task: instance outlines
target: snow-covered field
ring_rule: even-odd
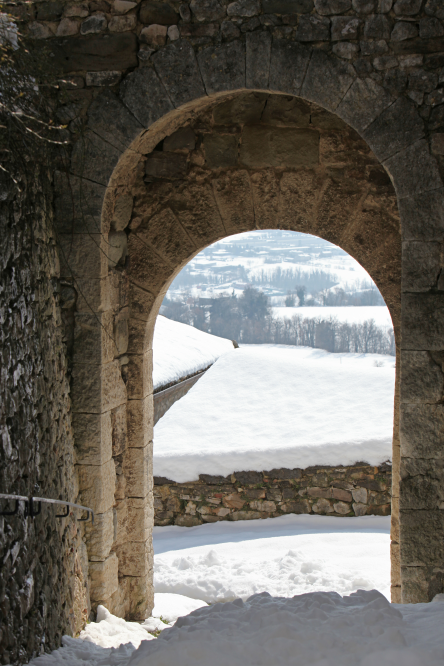
[[[154,428],[154,474],[179,482],[197,480],[200,473],[226,475],[243,470],[269,470],[277,467],[302,468],[312,465],[349,465],[361,460],[376,466],[391,457],[395,369],[393,357],[370,354],[332,354],[318,349],[273,345],[252,345],[243,347],[221,357],[181,400],[175,403]]]
[[[344,518],[291,514],[276,518],[236,522],[222,522],[187,528],[175,526],[154,528],[155,571],[155,591],[159,593],[175,593],[212,603],[232,601],[237,598],[245,600],[253,594],[266,591],[272,595],[288,597],[314,591],[333,590],[341,594],[349,594],[358,589],[377,589],[390,600],[390,558],[389,549],[390,517],[367,516],[356,518]]]
[[[273,315],[281,319],[290,319],[296,315],[302,318],[327,320],[330,319],[337,319],[340,323],[345,322],[351,324],[360,323],[373,319],[376,325],[380,327],[392,327],[392,323],[389,311],[386,306],[333,307],[305,307],[272,307]]]
[[[153,617],[140,624],[127,622],[113,616],[101,606],[96,623],[89,624],[78,639],[63,637],[63,648],[33,660],[32,666],[231,666],[422,666],[442,666],[444,659],[444,595],[438,595],[431,604],[391,605],[381,591],[387,594],[389,578],[389,518],[367,517],[348,519],[313,516],[285,516],[281,518],[243,523],[219,523],[190,528],[155,528],[156,589],[158,589],[159,564],[175,557],[176,579],[182,582],[182,590],[203,595],[216,580],[232,589],[232,601],[207,606],[205,601],[168,593],[156,593]],[[248,598],[248,589],[259,592]]]
[[[206,368],[222,355],[235,349],[231,341],[201,331],[191,326],[176,322],[159,315],[156,321],[153,344],[153,384],[156,389]]]

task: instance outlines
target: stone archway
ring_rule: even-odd
[[[408,601],[427,601],[441,588],[439,567],[442,545],[442,519],[439,513],[435,458],[439,457],[438,434],[442,371],[427,351],[440,350],[438,296],[434,291],[440,265],[439,246],[436,242],[442,210],[442,186],[436,163],[429,153],[422,122],[412,101],[400,96],[396,101],[372,79],[359,79],[349,64],[321,51],[270,38],[267,32],[247,35],[245,50],[241,41],[203,50],[196,58],[188,42],[178,41],[153,55],[155,69],[143,68],[128,75],[121,85],[121,101],[109,92],[99,96],[88,109],[88,130],[73,150],[71,175],[58,177],[59,217],[65,218],[66,277],[75,276],[82,292],[76,322],[72,395],[77,446],[87,443],[88,456],[78,458],[80,489],[99,514],[99,529],[89,543],[92,600],[105,602],[116,613],[142,618],[150,604],[152,590],[150,536],[151,513],[150,486],[152,400],[150,343],[155,317],[170,280],[195,253],[220,237],[260,225],[291,228],[295,208],[306,212],[298,220],[297,231],[312,231],[341,246],[365,266],[377,283],[390,308],[399,339],[399,264],[390,274],[400,242],[393,191],[386,178],[388,172],[395,189],[402,222],[403,258],[403,311],[401,319],[401,399],[405,402],[402,441],[401,534],[397,533],[398,495],[395,484],[393,505],[395,521],[393,562],[394,599]],[[159,162],[153,149],[182,126],[189,126],[211,107],[245,90],[297,97],[331,111],[359,133],[370,158],[363,182],[373,182],[375,201],[363,205],[370,192],[351,183],[360,178],[349,178],[344,185],[321,161],[324,179],[314,163],[285,165],[244,163],[216,167],[200,179],[198,162],[187,193],[160,192],[158,201],[140,201],[144,174],[152,177],[156,167],[146,171],[146,158]],[[340,228],[329,219],[328,206],[340,208],[345,199],[359,224]],[[286,217],[276,203],[278,169],[285,187]],[[313,215],[316,187],[327,197]],[[129,252],[129,271],[119,270],[119,261]],[[94,455],[91,459],[91,431],[95,436]],[[304,133],[293,127],[292,141]],[[428,318],[427,329],[421,325],[422,316]],[[299,187],[301,172],[304,176],[304,188]],[[316,126],[305,131],[323,133]],[[212,223],[204,223],[211,209]],[[389,194],[382,206],[384,187]],[[393,461],[399,463],[399,447]],[[115,496],[120,504],[113,509]]]

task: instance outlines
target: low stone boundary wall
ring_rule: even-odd
[[[324,467],[311,467],[304,469],[277,469],[261,472],[236,472],[228,477],[201,474],[198,482],[176,483],[161,477],[154,477],[155,525],[162,526],[174,524],[189,527],[222,520],[244,520],[274,517],[290,513],[330,515],[335,516],[389,515],[391,511],[391,466],[388,462],[376,467],[361,463],[350,466]]]

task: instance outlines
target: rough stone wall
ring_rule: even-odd
[[[375,467],[359,463],[353,466],[315,467],[303,469],[276,469],[265,472],[237,472],[227,477],[199,475],[199,481],[187,483],[175,483],[160,477],[154,477],[154,493],[155,525],[163,526],[173,524],[190,527],[205,523],[227,520],[236,521],[275,517],[287,514],[312,514],[338,516],[389,515],[391,507],[391,465],[385,464]]]
[[[64,86],[57,115],[68,127],[74,146],[69,173],[71,191],[88,191],[88,195],[70,215],[76,230],[65,229],[72,247],[69,275],[87,292],[90,310],[80,297],[77,313],[95,313],[111,322],[116,313],[128,323],[128,355],[100,356],[105,346],[98,327],[93,335],[97,365],[81,361],[82,334],[73,343],[78,350],[77,395],[88,395],[88,406],[99,393],[104,399],[88,413],[103,414],[127,402],[129,459],[125,479],[134,507],[131,531],[121,530],[126,544],[119,557],[119,579],[115,559],[109,573],[117,588],[124,579],[132,585],[122,596],[142,598],[150,584],[149,561],[136,568],[141,533],[149,540],[146,518],[151,510],[151,486],[142,479],[150,469],[150,431],[152,427],[151,338],[154,320],[169,281],[194,252],[220,237],[241,230],[248,210],[239,207],[218,221],[216,215],[206,228],[200,209],[217,207],[213,188],[198,190],[199,173],[195,170],[194,208],[176,196],[175,219],[163,224],[158,235],[143,240],[147,248],[145,264],[132,252],[127,295],[109,305],[107,255],[115,244],[124,252],[129,218],[125,208],[148,155],[162,141],[227,92],[253,90],[299,97],[334,112],[363,138],[394,183],[400,211],[403,243],[403,301],[401,355],[402,466],[396,419],[393,462],[393,584],[400,601],[401,571],[404,601],[429,601],[443,586],[444,530],[440,430],[443,377],[440,353],[443,349],[441,288],[444,194],[442,186],[444,113],[443,92],[444,42],[441,0],[242,0],[231,3],[217,0],[193,0],[189,3],[92,0],[88,2],[55,2],[14,3],[9,8],[24,21],[23,30],[37,39],[46,39],[69,80]],[[261,214],[274,211],[275,191],[264,185],[260,208],[255,203],[246,228],[255,228]],[[126,392],[110,407],[110,373],[118,358],[126,380]],[[361,241],[362,254],[375,252],[371,223],[363,223],[355,245]],[[109,450],[108,417],[95,420],[96,441],[104,452]],[[101,486],[112,487],[107,455],[95,461]],[[293,211],[310,200],[307,189],[300,199],[297,186],[284,190]],[[103,563],[98,581],[109,578]],[[145,498],[145,511],[133,503]],[[82,476],[86,490],[91,469]],[[105,513],[113,505],[110,492],[106,505]],[[110,223],[117,209],[118,213],[109,237]],[[317,232],[322,236],[326,228],[317,223]],[[103,530],[103,540],[109,542],[109,531]],[[174,233],[178,244],[173,258]],[[403,518],[398,531],[398,511]],[[79,404],[78,413],[88,412]]]
[[[74,455],[66,349],[60,305],[71,305],[64,301],[58,278],[59,265],[54,234],[52,230],[51,186],[45,171],[37,165],[18,183],[21,191],[7,178],[0,181],[0,429],[1,433],[0,460],[0,488],[3,493],[38,496],[75,501],[78,491],[74,470]],[[88,616],[87,571],[86,551],[74,515],[61,519],[55,519],[57,508],[43,505],[40,515],[33,519],[24,517],[22,502],[18,516],[0,517],[0,661],[4,664],[24,663],[41,652],[59,647],[63,633],[74,634],[82,628]],[[4,509],[14,506],[1,500]]]

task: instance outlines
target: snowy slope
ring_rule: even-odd
[[[382,327],[392,327],[392,322],[388,308],[384,306],[334,307],[276,307],[272,308],[274,316],[281,319],[290,319],[296,315],[302,318],[327,320],[331,318],[336,319],[340,322],[346,322],[350,324],[359,323],[373,319],[376,325]]]
[[[393,402],[395,373],[393,357],[376,355],[336,354],[308,348],[251,344],[221,357],[184,398],[176,402],[154,428],[154,474],[180,482],[197,480],[200,473],[227,475],[237,470],[267,470],[279,467],[302,468],[312,465],[352,464],[360,460],[376,465],[390,458],[393,422]]]
[[[173,321],[159,315],[156,322],[153,345],[153,382],[155,390],[170,383],[178,380],[206,368],[222,355],[234,350],[232,342],[228,340],[202,332],[191,326]]]

